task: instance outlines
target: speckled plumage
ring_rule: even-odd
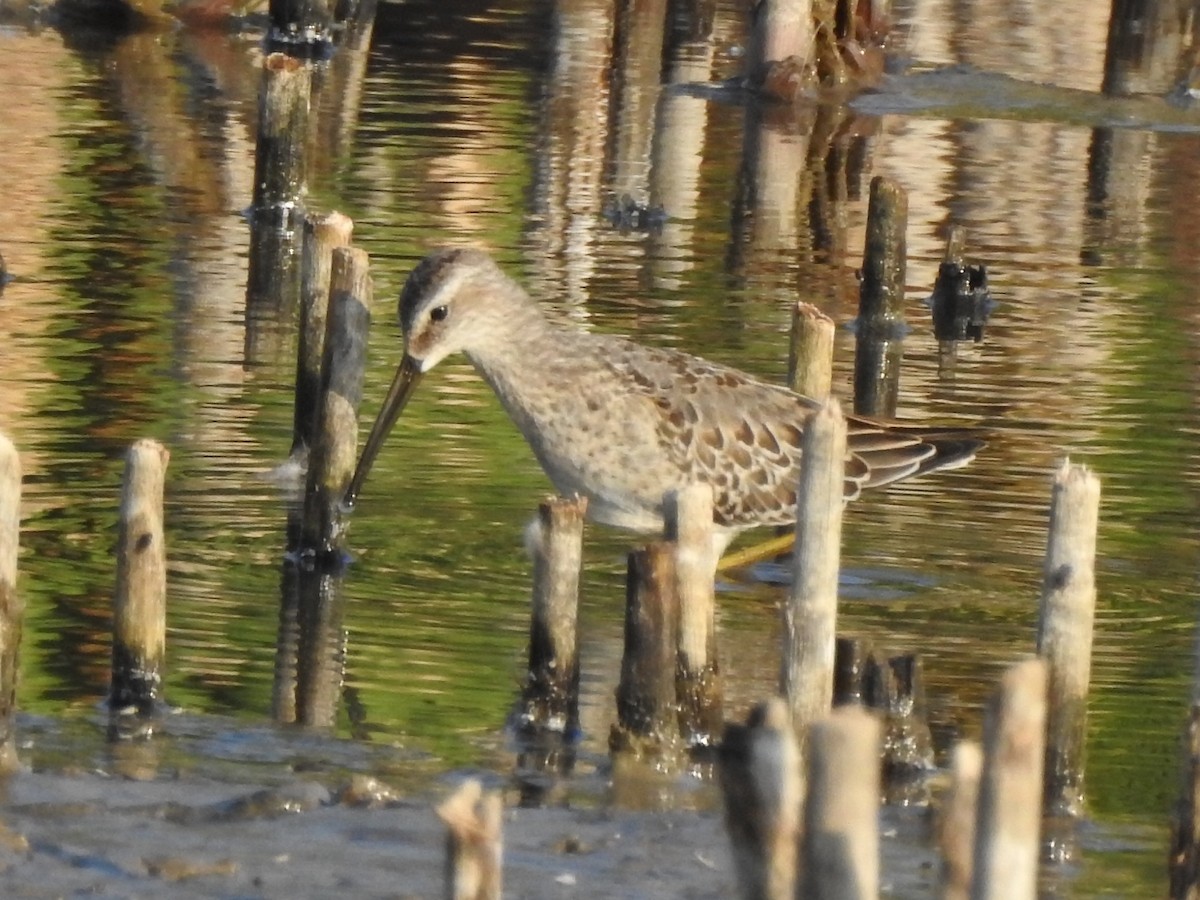
[[[519,285],[503,273],[490,257],[479,250],[451,249],[430,253],[411,273],[400,297],[400,319],[406,342],[406,357],[366,445],[348,496],[352,503],[379,447],[419,377],[451,353],[462,351],[492,388],[559,492],[587,495],[589,518],[646,533],[662,529],[662,497],[667,490],[697,481],[713,485],[715,502],[714,517],[722,544],[743,528],[794,522],[802,433],[818,404],[808,398],[726,367],[674,350],[644,346],[619,337],[591,333],[547,317]],[[866,488],[969,462],[980,443],[965,431],[934,430],[849,416],[845,491],[848,500]]]

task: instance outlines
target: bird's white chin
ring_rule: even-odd
[[[423,374],[430,371],[448,355],[448,352],[435,351],[421,359],[413,359],[418,372]]]

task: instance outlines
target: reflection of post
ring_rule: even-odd
[[[297,638],[294,711],[298,724],[327,728],[335,725],[345,660],[342,625],[344,608],[340,576],[301,566],[296,573],[297,599]]]
[[[551,69],[547,79],[540,133],[542,144],[536,156],[538,163],[534,192],[542,233],[542,252],[535,257],[546,266],[561,262],[567,269],[562,273],[544,272],[541,279],[555,285],[555,292],[572,302],[582,301],[593,262],[593,251],[601,210],[600,195],[608,121],[609,70],[614,26],[612,3],[607,0],[556,0]]]
[[[296,699],[299,664],[299,567],[297,557],[286,557],[282,565],[280,593],[280,608],[272,692],[272,717],[278,724],[291,724],[297,721]]]
[[[814,113],[812,109],[796,110],[756,103],[747,110],[742,165],[742,204],[743,228],[749,224],[748,233],[734,236],[739,244],[749,244],[748,250],[738,250],[744,253],[760,253],[769,257],[777,255],[779,251],[795,251],[799,246],[798,207],[802,172],[806,162]]]
[[[666,0],[622,0],[618,23],[614,77],[617,90],[614,100],[615,123],[612,193],[619,199],[628,196],[639,205],[647,201],[651,151],[663,60],[664,30],[667,6]]]
[[[0,432],[0,774],[13,771],[17,766],[14,725],[18,653],[22,629],[23,605],[16,589],[20,513],[21,469],[19,455],[8,437]]]
[[[316,118],[311,171],[315,181],[332,170],[344,157],[353,140],[361,106],[363,82],[367,65],[376,8],[376,0],[338,0],[334,16],[344,25],[338,37],[336,51],[327,64],[317,68],[313,75],[313,104],[316,111]]]
[[[299,295],[299,244],[302,215],[301,203],[306,177],[305,165],[311,76],[308,65],[277,52],[264,59],[259,111],[247,289],[246,354],[249,363],[270,355],[263,346],[265,336],[261,329],[282,310],[294,309]]]
[[[1193,660],[1193,678],[1189,716],[1184,732],[1183,777],[1180,793],[1171,818],[1171,831],[1169,855],[1169,897],[1173,900],[1183,900],[1200,896],[1200,627],[1195,640]]]
[[[1136,262],[1134,255],[1149,231],[1144,212],[1153,168],[1142,164],[1156,138],[1152,132],[1142,129],[1100,127],[1093,129],[1089,148],[1084,260],[1085,264],[1108,265]],[[1166,93],[1183,73],[1191,34],[1185,30],[1192,4],[1183,0],[1163,0],[1155,3],[1114,2],[1108,30],[1102,92],[1111,98]]]
[[[692,267],[695,255],[690,246],[698,207],[700,172],[706,135],[708,101],[701,97],[691,96],[678,89],[682,84],[706,84],[712,76],[714,45],[710,35],[701,35],[695,40],[682,43],[675,47],[668,63],[667,88],[661,93],[652,153],[649,207],[663,210],[666,216],[661,229],[650,236],[652,263],[662,286],[674,288],[679,286],[674,277]]]
[[[854,409],[857,414],[894,417],[898,400],[900,367],[903,351],[906,250],[907,195],[898,184],[882,176],[876,176],[871,183],[863,263],[856,345]]]

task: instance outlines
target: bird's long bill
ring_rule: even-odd
[[[345,507],[352,507],[376,457],[394,424],[403,411],[421,379],[422,373],[417,362],[409,356],[405,355],[395,375],[381,409],[365,443],[355,471],[343,500]]]

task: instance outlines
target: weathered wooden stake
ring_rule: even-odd
[[[675,685],[678,620],[678,601],[675,589],[674,551],[668,542],[656,542],[629,554],[628,562],[624,649],[620,679],[617,691],[618,724],[610,738],[610,747],[615,750],[631,747],[653,750],[670,748],[678,738]]]
[[[169,451],[154,439],[140,439],[131,446],[127,454],[118,527],[116,587],[114,601],[112,677],[109,705],[115,711],[135,711],[141,714],[151,713],[160,697],[166,626],[166,552],[163,528],[163,491]]]
[[[731,841],[741,897],[745,900],[794,900],[803,792],[799,751],[786,702],[775,697],[753,708],[745,725],[728,724],[718,753],[719,775],[724,802],[727,830]]]
[[[797,896],[811,900],[865,900],[878,897],[879,855],[878,819],[880,790],[879,761],[881,726],[877,717],[858,707],[841,707],[812,725],[807,755],[807,794],[804,817],[802,889]]]
[[[436,812],[447,827],[445,870],[445,897],[449,900],[499,900],[502,892],[502,824],[503,802],[498,791],[484,793],[479,781],[470,778],[462,784],[456,792],[438,806]]]
[[[811,0],[765,0],[755,13],[748,41],[747,76],[755,86],[762,86],[773,63],[780,63],[786,60],[793,61],[798,73],[807,64],[813,64],[813,38],[814,24]],[[780,93],[783,99],[793,99]]]
[[[322,367],[328,314],[333,252],[334,248],[350,246],[354,222],[348,217],[335,211],[322,215],[309,214],[305,219],[301,281],[300,326],[297,357],[292,454],[306,454],[315,441],[318,418]]]
[[[984,758],[978,798],[971,886],[971,900],[1034,900],[1037,894],[1042,787],[1045,739],[1047,670],[1042,659],[1031,659],[1011,667],[1002,677],[999,691],[987,707],[984,734]]]
[[[968,900],[970,890],[977,804],[983,759],[982,748],[976,742],[964,741],[954,747],[952,762],[952,782],[944,801],[939,823],[938,834],[942,855],[942,900]]]
[[[832,698],[845,453],[847,436],[846,423],[836,400],[831,400],[811,418],[804,432],[798,495],[798,517],[793,562],[793,583],[784,611],[781,693],[787,698],[802,749],[808,727],[830,711]]]
[[[24,606],[17,589],[21,483],[22,475],[19,454],[9,438],[0,432],[0,774],[12,772],[18,767],[14,718],[20,642],[23,622]]]
[[[341,500],[353,474],[357,453],[358,412],[362,397],[372,290],[367,253],[359,249],[342,247],[334,250],[328,327],[324,350],[320,409],[316,439],[310,454],[302,542],[302,550],[324,557],[334,552],[340,543],[343,530]]]
[[[679,606],[678,654],[676,686],[681,730],[688,745],[710,745],[720,732],[722,721],[722,701],[716,640],[714,583],[716,563],[713,541],[713,491],[709,484],[694,484],[668,494],[665,501],[668,538],[675,542],[675,580]]]
[[[800,301],[794,306],[788,371],[789,375],[789,385],[793,391],[819,401],[824,401],[830,394],[832,383],[832,363],[835,328],[834,321],[813,305]]]
[[[586,497],[575,496],[571,498],[551,498],[541,504],[529,535],[529,547],[533,561],[533,583],[528,672],[522,703],[522,725],[565,733],[574,731],[578,724],[579,665],[576,632]]]
[[[906,267],[907,194],[897,183],[883,176],[876,176],[871,182],[861,284],[859,313],[856,323],[855,398],[854,410],[858,414],[894,417],[897,403],[904,328],[904,295]]]
[[[1100,495],[1100,480],[1084,466],[1072,466],[1066,459],[1054,477],[1036,649],[1048,666],[1048,713],[1045,766],[1044,812],[1050,816],[1077,817],[1083,813],[1087,707],[1096,594],[1094,569]]]

